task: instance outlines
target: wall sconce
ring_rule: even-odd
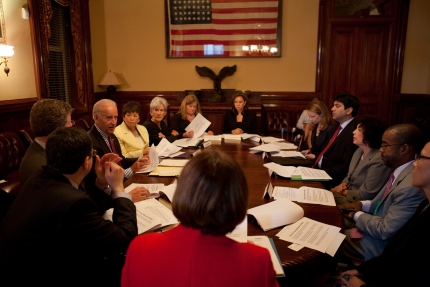
[[[8,66],[7,67],[8,58],[15,54],[14,53],[13,46],[4,45],[0,45],[0,58],[3,58],[3,60],[0,64],[1,66],[3,63],[5,64],[4,71],[8,77],[8,74],[10,70]]]
[[[99,83],[99,86],[108,86],[107,89],[107,90],[109,94],[114,93],[116,92],[116,88],[115,86],[121,85],[121,84],[114,72],[108,71],[110,72],[106,72]]]

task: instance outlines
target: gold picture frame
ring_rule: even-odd
[[[2,4],[2,0],[0,0],[0,43],[6,43],[6,39],[5,22],[3,8]]]

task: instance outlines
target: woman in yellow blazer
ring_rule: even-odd
[[[122,111],[123,117],[123,121],[120,125],[116,127],[114,133],[118,139],[120,144],[122,153],[125,158],[138,158],[149,153],[149,137],[147,129],[143,126],[138,124],[142,115],[141,107],[139,103],[134,101],[126,103],[123,107]]]

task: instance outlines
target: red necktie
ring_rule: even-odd
[[[112,152],[116,154],[118,154],[115,147],[114,142],[111,136],[108,136],[109,144]],[[122,167],[122,166],[121,162],[118,162],[117,164]]]
[[[385,198],[386,198],[389,193],[390,190],[392,186],[392,184],[394,180],[394,174],[392,173],[387,183],[383,197],[382,196],[381,202],[383,202]]]
[[[329,148],[335,140],[341,129],[341,128],[340,124],[337,129],[328,143],[323,150],[319,155],[315,161],[314,165],[311,167],[314,168],[316,166],[324,154]]]

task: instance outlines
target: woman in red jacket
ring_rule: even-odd
[[[177,188],[172,201],[172,209],[174,214],[181,223],[175,228],[163,233],[154,233],[140,236],[134,239],[128,250],[125,265],[122,272],[122,286],[259,286],[278,286],[274,269],[270,257],[269,252],[265,249],[249,243],[240,243],[224,236],[245,219],[248,203],[248,189],[245,175],[238,163],[228,155],[218,150],[209,150],[203,152],[190,160],[183,170],[178,180]]]

